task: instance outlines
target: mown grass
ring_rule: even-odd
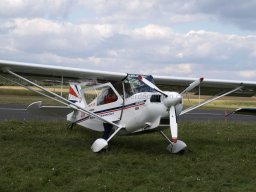
[[[1,95],[17,95],[34,96],[38,96],[39,94],[32,91],[26,89],[22,87],[16,86],[0,86],[0,91]],[[51,91],[55,92],[55,93],[60,95],[61,93],[61,89],[53,86],[47,86],[43,88],[45,88]],[[68,90],[65,86],[65,88],[62,92],[64,96],[67,96]],[[30,87],[32,88],[38,91],[39,91],[39,89],[34,87]]]
[[[123,137],[116,137],[110,143],[109,151],[96,154],[90,151],[91,142],[102,135],[77,127],[72,131],[65,130],[66,122],[14,122],[0,122],[0,191],[117,191],[203,191],[226,191],[230,192],[247,191],[255,191],[256,185],[255,181],[256,175],[256,128],[255,123],[210,122],[206,123],[184,122],[180,124],[180,138],[188,144],[188,151],[183,155],[171,155],[165,149],[167,144],[158,133],[147,135]]]
[[[53,100],[51,100],[34,92],[27,90],[21,87],[22,88],[17,87],[13,87],[11,86],[8,90],[8,87],[0,87],[0,104],[19,104],[28,105],[36,101],[43,101],[44,104],[51,105],[60,105],[59,103]],[[48,88],[56,93],[56,94],[61,95],[61,91],[60,93],[58,88],[55,91],[54,87],[48,87]],[[68,94],[66,91],[62,93],[63,98],[64,97],[67,98]]]
[[[256,108],[256,99],[254,98],[236,98],[234,97],[227,100],[228,99],[220,99],[207,104],[207,105],[201,107],[201,108],[212,109],[230,109],[245,108],[249,107]],[[196,99],[191,99],[188,101],[189,100],[184,100],[184,106],[187,107],[198,104],[198,100]]]
[[[0,104],[15,104],[28,105],[34,102],[38,101],[42,101],[44,105],[62,105],[58,102],[53,100],[51,100],[45,97],[41,96],[29,96],[19,95],[21,96],[13,95],[0,95]]]

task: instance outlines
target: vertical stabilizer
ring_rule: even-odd
[[[69,93],[68,100],[80,106],[81,107],[85,107],[86,105],[86,104],[83,97],[81,88],[80,84],[70,84],[69,91]]]

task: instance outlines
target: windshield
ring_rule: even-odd
[[[155,92],[155,90],[151,88],[138,79],[138,76],[140,75],[134,74],[129,74],[125,80],[124,81],[124,85],[126,98],[137,93],[144,92]],[[143,76],[143,77],[155,85],[153,77],[150,75]]]

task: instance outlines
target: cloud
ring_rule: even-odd
[[[0,58],[14,60],[57,65],[63,65],[103,70],[118,71],[134,73],[151,73],[161,75],[186,76],[205,76],[212,78],[255,79],[255,74],[247,71],[255,71],[256,45],[256,35],[239,35],[223,34],[219,32],[212,32],[207,29],[201,30],[191,29],[182,33],[176,30],[175,26],[186,26],[192,23],[198,23],[205,22],[210,25],[210,21],[232,24],[248,30],[255,30],[248,24],[255,22],[254,2],[250,0],[246,3],[236,0],[231,2],[226,0],[222,1],[184,0],[177,1],[161,0],[153,0],[143,1],[133,0],[129,1],[103,0],[89,1],[85,0],[63,1],[37,0],[39,1],[19,0],[10,1],[4,0],[0,2],[1,25],[0,30]]]
[[[168,25],[188,23],[217,21],[218,23],[234,25],[247,30],[256,30],[256,17],[256,2],[253,0],[248,0],[245,2],[241,0],[233,0],[231,3],[230,0],[217,0],[213,1],[197,0],[182,0],[178,1],[160,0],[149,0],[145,1],[133,0],[128,1],[110,0],[97,0],[93,1],[83,0],[77,0],[69,1],[57,0],[53,1],[49,0],[39,0],[35,1],[27,0],[2,0],[0,3],[0,15],[1,19],[6,18],[29,18],[38,17],[43,18],[58,19],[62,20],[76,15],[79,9],[81,16],[81,20],[86,20],[86,16],[91,15],[91,21],[114,23],[127,23],[131,24],[135,23],[144,25],[150,22],[160,25]]]
[[[131,13],[150,12],[152,12],[151,11],[157,3],[159,1],[153,0],[142,1],[136,0],[125,1],[107,0],[97,0],[93,1],[83,0],[79,0],[79,4],[89,8],[95,11],[99,14],[105,15],[109,15],[110,13],[115,14],[120,12]]]
[[[169,64],[162,67],[158,67],[157,65],[151,66],[150,67],[146,66],[145,69],[141,70],[140,72],[144,74],[148,74],[157,75],[162,74],[160,75],[165,75],[169,76],[175,74],[177,76],[183,75],[183,76],[187,75],[191,75],[195,66],[194,64]]]
[[[216,19],[220,22],[223,22],[232,24],[237,26],[243,29],[251,30],[255,30],[256,28],[256,23],[255,19],[256,15],[255,8],[256,10],[256,2],[253,0],[249,0],[245,2],[241,0],[233,0],[232,2],[228,0],[224,0],[210,1],[198,0],[194,7],[194,12],[200,12],[205,14],[210,15]]]
[[[254,71],[250,71],[244,70],[246,71],[241,71],[239,72],[240,76],[246,78],[250,79],[251,78],[255,78],[256,76],[256,70]]]
[[[133,32],[134,37],[139,37],[141,40],[141,38],[150,39],[162,39],[169,38],[171,34],[171,32],[170,28],[166,27],[162,27],[157,25],[150,24],[146,26],[141,28],[134,29]]]
[[[103,39],[113,36],[112,32],[116,26],[105,24],[83,24],[77,25],[67,22],[60,22],[47,20],[45,19],[36,18],[34,19],[15,19],[10,22],[7,22],[4,26],[2,30],[9,32],[4,36],[2,36],[3,41],[9,41],[17,49],[29,52],[54,52],[63,55],[63,54],[68,55],[77,54],[82,55],[82,53],[88,52],[100,44]]]
[[[246,30],[256,30],[256,11],[255,13],[256,3],[254,0],[249,0],[245,2],[242,0],[233,0],[232,2],[229,0],[214,0],[209,1],[201,0],[181,0],[177,1],[161,0],[152,0],[144,1],[132,0],[128,1],[104,0],[89,1],[85,0],[80,0],[80,5],[86,7],[86,10],[89,10],[93,11],[99,20],[107,22],[122,23],[122,22],[139,23],[144,23],[149,20],[154,23],[161,25],[166,24],[172,25],[173,24],[203,22],[209,22],[213,21],[221,23],[224,25],[228,24],[233,25]]]
[[[185,34],[180,34],[175,32],[169,27],[151,24],[133,29],[126,28],[122,25],[112,24],[92,24],[84,23],[76,24],[68,22],[56,21],[52,21],[45,19],[36,18],[32,19],[14,19],[5,23],[1,30],[6,32],[0,36],[1,43],[0,48],[0,55],[2,59],[9,57],[13,60],[19,60],[27,55],[26,61],[30,58],[34,58],[35,62],[40,61],[54,64],[63,62],[63,64],[77,66],[83,66],[82,60],[87,67],[98,69],[119,70],[128,69],[128,72],[147,71],[156,74],[169,74],[188,75],[193,76],[193,71],[195,75],[201,75],[201,69],[210,70],[219,69],[220,71],[229,68],[229,70],[242,70],[243,66],[252,67],[255,59],[256,44],[252,43],[256,41],[256,36],[223,35],[223,34],[204,31],[191,31]],[[120,66],[128,66],[126,69]],[[131,66],[135,67],[132,70]]]
[[[5,18],[13,18],[20,17],[25,18],[40,17],[59,18],[66,17],[71,9],[72,9],[73,5],[76,4],[77,0],[70,1],[54,0],[55,1],[47,0],[39,0],[35,1],[27,0],[11,0],[13,1],[5,0],[1,0],[0,3],[0,16],[2,19]]]

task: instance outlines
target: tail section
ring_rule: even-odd
[[[86,105],[85,101],[82,94],[83,94],[81,88],[82,87],[78,84],[70,84],[69,91],[69,93],[68,100],[82,107],[85,107]]]

